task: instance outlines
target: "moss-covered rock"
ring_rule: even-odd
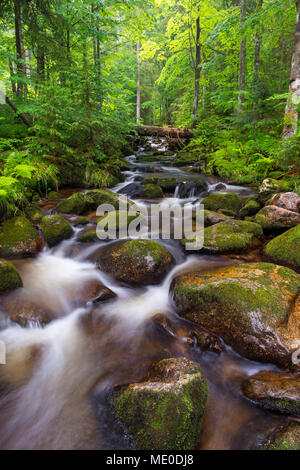
[[[42,218],[41,224],[41,228],[45,239],[49,247],[53,247],[62,241],[71,237],[73,233],[73,229],[69,222],[62,217],[58,215],[48,215]]]
[[[176,187],[178,183],[178,179],[176,178],[156,177],[145,178],[142,182],[143,185],[152,184],[154,184],[160,186],[164,192],[174,192]]]
[[[25,212],[26,216],[34,222],[38,222],[42,219],[44,215],[40,209],[39,208],[39,207],[33,204],[31,204],[26,207]]]
[[[237,194],[233,193],[221,194],[217,193],[215,194],[211,194],[202,200],[202,204],[203,204],[205,209],[213,211],[226,210],[232,211],[235,215],[239,212],[242,206],[242,200]]]
[[[18,257],[29,256],[37,253],[42,247],[42,241],[37,231],[33,227],[30,222],[26,217],[21,215],[5,221],[2,224],[0,228],[0,256],[9,257]]]
[[[155,198],[162,198],[163,196],[163,191],[161,187],[157,185],[153,184],[147,184],[145,185],[144,185],[139,197],[150,199]]]
[[[74,226],[85,225],[89,224],[89,218],[84,216],[81,216],[77,218],[73,223]]]
[[[284,451],[293,450],[300,450],[300,424],[291,424],[284,427],[276,432],[272,433],[272,435],[268,437],[266,441],[263,445],[259,447],[259,450],[286,450]]]
[[[229,217],[223,214],[217,212],[206,210],[204,210],[203,213],[204,223],[205,227],[208,227],[217,224],[221,222],[227,222],[229,219]],[[197,211],[197,213],[193,213],[193,219],[196,219],[197,214],[202,212],[202,208],[201,210]]]
[[[281,365],[291,365],[291,355],[295,349],[295,339],[300,336],[297,325],[297,308],[295,308],[295,301],[300,291],[300,275],[289,269],[267,263],[251,263],[220,268],[215,270],[181,275],[173,283],[172,290],[177,312],[181,315],[223,338],[225,342],[235,349],[240,354],[250,359],[266,362],[271,362]]]
[[[229,219],[225,222],[221,222],[204,229],[204,242],[203,247],[199,249],[211,253],[224,253],[245,251],[258,245],[259,240],[258,239],[263,233],[260,225],[252,222],[232,220]],[[186,247],[188,242],[193,240],[184,239],[180,242]]]
[[[272,178],[268,178],[268,179],[263,180],[262,184],[260,185],[259,192],[264,195],[268,195],[274,193],[287,192],[291,190],[291,183],[290,181],[282,180],[277,180]]]
[[[66,199],[58,203],[57,207],[56,208],[57,211],[69,214],[79,214],[83,213],[86,208],[86,200],[84,194],[85,193],[74,193],[73,195]]]
[[[253,196],[246,200],[245,204],[242,208],[239,213],[240,217],[246,217],[255,215],[259,210],[260,210],[261,206],[257,198]]]
[[[267,205],[257,213],[255,217],[255,221],[260,224],[265,231],[277,230],[290,228],[300,224],[300,214],[291,211],[274,205]]]
[[[0,293],[17,288],[22,287],[22,281],[20,276],[17,270],[13,264],[3,259],[0,259]]]
[[[57,192],[56,191],[52,191],[47,194],[47,199],[50,200],[57,200],[61,199],[61,195]]]
[[[148,240],[132,240],[118,243],[109,246],[105,252],[101,252],[97,260],[100,265],[101,269],[115,277],[117,279],[126,282],[141,285],[155,284],[159,283],[171,267],[174,261],[172,256],[165,247],[156,241]]]
[[[300,266],[300,225],[290,229],[272,240],[266,245],[265,250],[266,255],[276,262],[286,264],[299,268]]]
[[[114,391],[111,398],[111,402],[119,418],[133,438],[137,449],[142,450],[195,450],[199,436],[208,395],[208,387],[200,366],[196,363],[183,358],[166,359],[152,365],[144,382],[132,384]]]
[[[117,230],[124,229],[128,228],[129,224],[138,217],[136,216],[138,215],[130,215],[129,212],[116,210],[109,213],[101,217],[97,220],[97,224],[100,224],[103,230],[106,226],[111,229],[115,229]]]
[[[250,399],[268,409],[299,416],[300,414],[300,375],[286,372],[265,371],[261,371],[243,382],[242,387],[243,393]]]
[[[77,239],[79,242],[86,243],[94,242],[99,241],[99,238],[98,238],[96,229],[91,229],[93,230],[89,230],[79,235]]]

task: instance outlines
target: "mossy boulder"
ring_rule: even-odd
[[[242,200],[237,194],[233,193],[221,194],[217,193],[215,194],[211,194],[202,200],[202,204],[203,204],[205,209],[217,212],[217,211],[222,210],[228,210],[237,215],[242,206]]]
[[[82,243],[88,243],[95,242],[99,241],[99,238],[98,238],[96,229],[91,229],[93,230],[89,230],[83,233],[78,236],[77,240]]]
[[[33,204],[31,204],[26,207],[25,212],[26,216],[34,222],[38,222],[42,219],[44,215],[40,209],[39,208],[39,207]]]
[[[58,203],[56,210],[63,213],[72,214],[79,214],[83,213],[86,208],[86,200],[84,194],[85,193],[74,193],[73,195],[66,199]]]
[[[0,227],[0,256],[7,257],[17,257],[30,256],[36,254],[42,247],[42,243],[41,238],[38,233],[33,227],[28,219],[25,216],[21,215],[4,221]]]
[[[288,230],[275,238],[268,243],[265,248],[265,254],[269,257],[276,262],[286,264],[298,268],[300,267],[300,225],[295,227]]]
[[[297,307],[295,302],[300,291],[300,275],[287,268],[268,263],[251,263],[231,266],[195,273],[181,275],[173,281],[172,292],[177,312],[182,316],[200,325],[220,337],[240,354],[250,359],[260,361],[292,366],[291,359],[293,351],[297,349],[297,337],[299,340],[299,331],[297,317]]]
[[[140,285],[159,284],[174,263],[173,257],[165,247],[156,241],[148,240],[129,240],[131,241],[121,242],[111,245],[103,252],[101,252],[97,260],[100,265],[101,269],[115,277],[117,279],[125,282]]]
[[[118,388],[112,393],[111,402],[118,417],[124,425],[127,431],[133,438],[137,450],[191,450],[196,448],[199,436],[208,395],[208,386],[201,369],[200,365],[185,358],[170,358],[153,364],[150,369],[145,381]]]
[[[61,199],[61,195],[57,192],[56,191],[52,191],[47,194],[47,199],[50,200],[57,200]]]
[[[204,231],[204,242],[203,247],[199,249],[211,253],[220,253],[241,252],[253,248],[259,244],[259,237],[263,234],[261,226],[255,223],[247,221],[242,221],[228,220],[225,222],[221,222],[205,228]],[[184,239],[180,242],[185,246],[191,240],[187,239]]]
[[[116,194],[108,190],[100,189],[94,189],[96,190],[91,190],[84,193],[85,198],[87,202],[87,208],[95,210],[100,205],[104,204],[108,204],[112,205],[114,209],[119,210],[119,204],[120,200],[127,203],[127,207],[131,205],[131,202],[126,200],[123,195]]]
[[[271,371],[261,371],[243,382],[242,389],[244,395],[253,401],[267,409],[273,410],[293,415],[300,416],[300,375],[295,373]]]
[[[45,239],[49,247],[53,247],[62,241],[71,237],[73,233],[73,229],[69,222],[62,217],[58,215],[48,215],[42,218],[41,224],[41,228]]]
[[[259,447],[259,450],[282,450],[286,451],[291,450],[300,450],[300,425],[295,423],[296,424],[290,424],[280,429],[276,432],[272,433],[272,435],[268,437],[266,441],[263,445]]]
[[[161,187],[155,184],[148,184],[144,185],[139,197],[150,199],[155,198],[162,198],[163,196],[163,191]]]
[[[274,205],[267,205],[257,213],[255,217],[255,221],[261,225],[264,231],[268,231],[284,229],[290,228],[300,224],[300,214]]]
[[[74,226],[86,225],[90,222],[88,217],[82,216],[81,216],[77,218],[73,223]]]
[[[204,227],[208,227],[217,224],[221,222],[227,222],[229,219],[230,221],[229,217],[223,214],[217,212],[206,210],[199,209],[196,213],[193,213],[193,220],[194,218],[195,220],[198,213],[200,215],[203,210]]]
[[[178,179],[176,178],[155,177],[149,177],[151,178],[146,178],[142,181],[142,185],[153,184],[160,186],[164,192],[174,192],[176,187],[178,183]]]
[[[0,259],[0,293],[2,293],[6,291],[22,287],[22,281],[18,271],[15,266],[11,263],[3,259]]]
[[[253,197],[248,198],[239,213],[239,216],[243,218],[243,217],[247,217],[255,215],[259,210],[260,210],[261,206],[257,198],[252,196]]]
[[[290,181],[282,180],[278,180],[271,178],[266,178],[268,179],[264,179],[259,188],[259,191],[261,195],[269,195],[273,193],[277,193],[286,192],[290,191],[292,186]]]
[[[100,224],[102,228],[108,227],[113,230],[115,229],[117,230],[124,229],[128,228],[129,224],[137,218],[137,215],[132,215],[127,211],[121,211],[118,210],[110,212],[109,213],[101,217],[97,220],[97,224]]]

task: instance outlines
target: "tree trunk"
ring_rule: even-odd
[[[14,64],[10,59],[9,62],[10,78],[12,89],[13,94],[16,95],[17,93],[17,89],[16,85],[14,81],[14,77],[15,73],[14,68]]]
[[[93,130],[91,124],[91,110],[90,93],[88,77],[88,68],[87,47],[87,43],[85,40],[84,51],[84,67],[86,95],[87,116],[88,120],[89,132],[89,142],[90,152],[92,155],[93,147]]]
[[[260,59],[261,41],[261,37],[260,32],[258,29],[256,32],[255,38],[255,42],[254,61],[254,80],[256,83],[259,75]],[[258,9],[261,10],[263,4],[263,0],[258,0]]]
[[[300,0],[297,0],[297,15],[295,35],[294,49],[292,58],[291,69],[289,92],[290,96],[288,98],[285,111],[283,137],[285,139],[297,134],[298,124],[298,113],[297,109],[300,102],[300,22],[299,18],[300,10]]]
[[[244,98],[244,93],[246,85],[246,37],[242,37],[240,44],[240,53],[239,76],[239,88],[238,111],[241,114],[243,110]],[[242,28],[246,17],[246,9],[247,5],[246,4],[247,0],[240,0],[240,24]]]
[[[26,67],[24,49],[23,38],[22,25],[21,8],[19,0],[14,0],[15,29],[16,50],[17,54],[17,67],[19,79],[21,77],[25,79],[26,77]],[[23,92],[26,96],[26,85],[23,84],[22,81],[18,81],[17,88],[17,96],[22,98]]]
[[[140,123],[141,117],[141,78],[140,59],[140,47],[141,45],[139,41],[137,44],[137,95],[136,114],[136,122],[139,126]]]
[[[193,118],[196,119],[198,114],[199,98],[199,90],[200,70],[201,52],[200,35],[201,31],[200,26],[200,18],[198,17],[196,21],[196,32],[195,53],[195,62],[194,66],[195,70],[194,77],[194,95],[193,114]]]

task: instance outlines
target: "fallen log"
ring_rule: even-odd
[[[136,129],[137,133],[142,136],[163,137],[175,139],[188,139],[192,137],[192,132],[189,130],[184,129],[180,129],[173,127],[148,126],[137,126]]]

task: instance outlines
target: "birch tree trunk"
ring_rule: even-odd
[[[295,36],[294,49],[292,58],[291,69],[289,92],[290,96],[288,98],[285,111],[283,137],[285,139],[297,134],[298,124],[298,113],[297,109],[300,102],[300,22],[299,18],[300,10],[300,0],[296,0],[297,10],[297,14]]]
[[[239,76],[239,88],[238,111],[241,114],[243,110],[244,98],[244,93],[246,85],[246,37],[242,37],[240,44],[240,53]],[[247,0],[240,0],[240,24],[242,28],[246,17]]]
[[[140,123],[141,115],[141,79],[140,60],[140,42],[138,42],[137,45],[137,96],[136,115],[136,122],[139,126]]]
[[[193,118],[196,119],[198,114],[199,100],[199,89],[200,72],[201,52],[200,35],[201,31],[200,26],[200,18],[198,17],[196,21],[196,27],[195,50],[195,61],[194,66],[195,70],[194,77],[194,93],[193,114]]]

